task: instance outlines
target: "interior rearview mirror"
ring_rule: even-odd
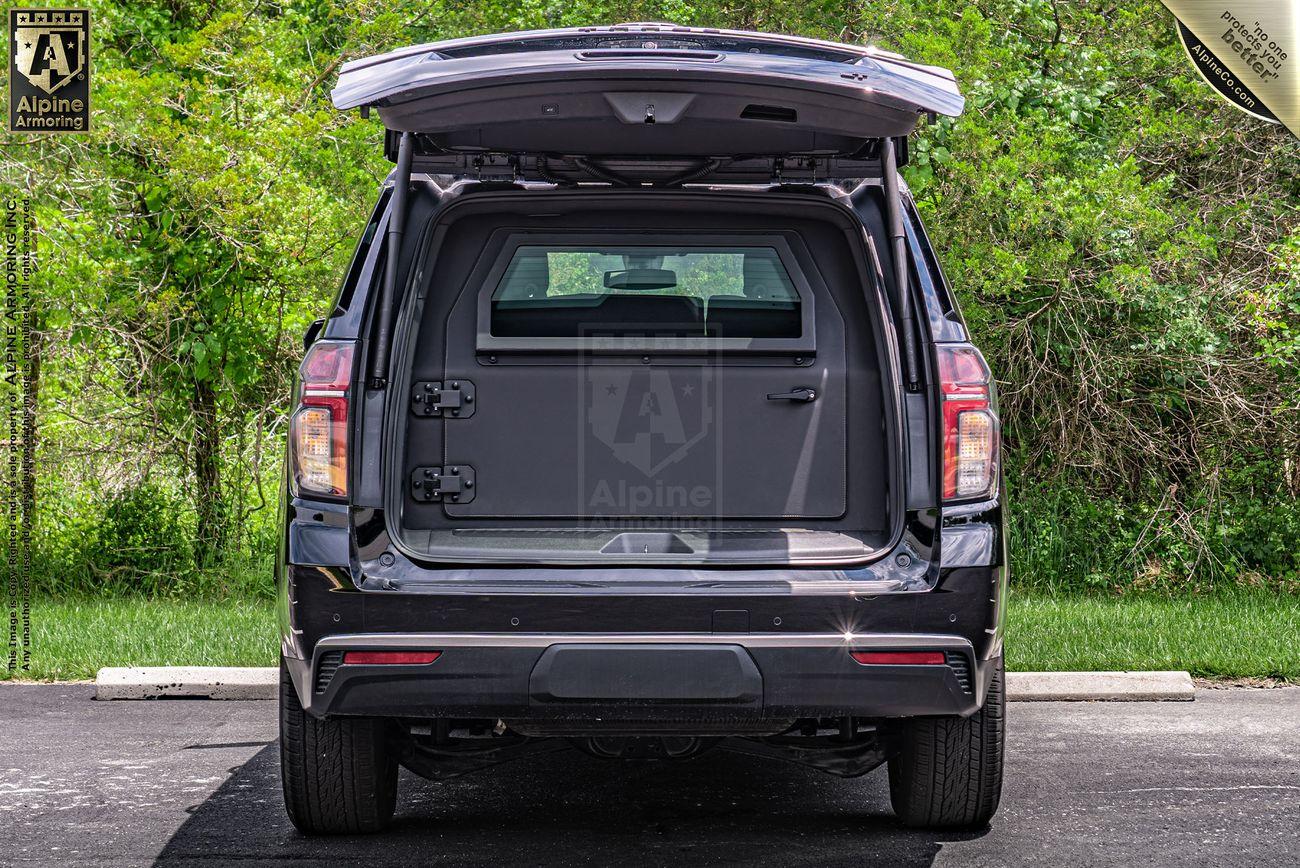
[[[611,289],[628,290],[647,290],[673,288],[677,286],[677,275],[673,270],[654,268],[635,268],[623,270],[604,272],[604,286]]]

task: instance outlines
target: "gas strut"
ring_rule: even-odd
[[[909,284],[902,212],[902,204],[897,171],[896,141],[891,137],[885,137],[882,143],[883,176],[892,256],[902,330],[904,372],[908,391],[916,392],[919,387],[918,363],[912,300]]]
[[[389,362],[393,309],[396,303],[398,260],[404,234],[411,172],[414,134],[406,130],[400,137],[394,177],[394,186],[387,235],[387,246],[384,275],[379,302],[378,317],[370,385],[374,389],[382,389],[386,386]]]

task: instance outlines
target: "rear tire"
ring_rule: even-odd
[[[919,719],[903,724],[901,750],[889,763],[891,802],[898,817],[906,826],[942,829],[977,829],[985,827],[998,809],[1003,775],[1005,730],[1005,692],[1003,663],[998,658],[985,702],[980,711],[968,718],[951,717]]]
[[[287,812],[294,826],[304,834],[352,834],[378,831],[388,824],[395,810],[398,770],[396,759],[388,747],[388,721],[366,718],[318,719],[304,711],[283,661],[280,678],[280,749],[283,792]]]

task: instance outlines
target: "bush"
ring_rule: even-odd
[[[42,506],[33,535],[33,591],[52,597],[101,597],[134,596],[166,598],[270,597],[273,587],[274,536],[264,531],[249,541],[245,548],[230,546],[219,552],[211,565],[197,566],[194,514],[187,500],[165,486],[149,481],[103,492],[93,485],[83,490],[59,488],[56,479],[45,479],[39,502]]]

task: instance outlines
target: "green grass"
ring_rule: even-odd
[[[1129,595],[1121,598],[1077,595],[1054,597],[1014,592],[1009,605],[1006,643],[1008,667],[1019,671],[1124,670],[1189,670],[1194,676],[1232,678],[1280,678],[1300,681],[1300,596],[1262,591],[1237,591],[1198,596]]]
[[[100,599],[72,602],[58,602],[38,599],[33,601],[31,620],[32,653],[30,670],[17,677],[39,680],[69,680],[92,679],[101,666],[159,666],[168,665],[275,666],[278,644],[272,602],[261,600],[176,601],[129,599]],[[0,679],[12,678],[0,660]]]
[[[1031,592],[1016,592],[1009,603],[1007,643],[1008,664],[1013,670],[1187,669],[1197,676],[1300,679],[1300,597],[1264,592],[1238,592],[1204,596],[1167,597],[1148,595],[1121,598],[1073,595],[1053,597]],[[42,680],[91,679],[100,666],[151,665],[274,666],[277,644],[272,603],[259,600],[189,601],[105,599],[79,602],[34,601],[32,616],[33,655],[30,670],[18,677]],[[11,677],[0,666],[0,679]]]

